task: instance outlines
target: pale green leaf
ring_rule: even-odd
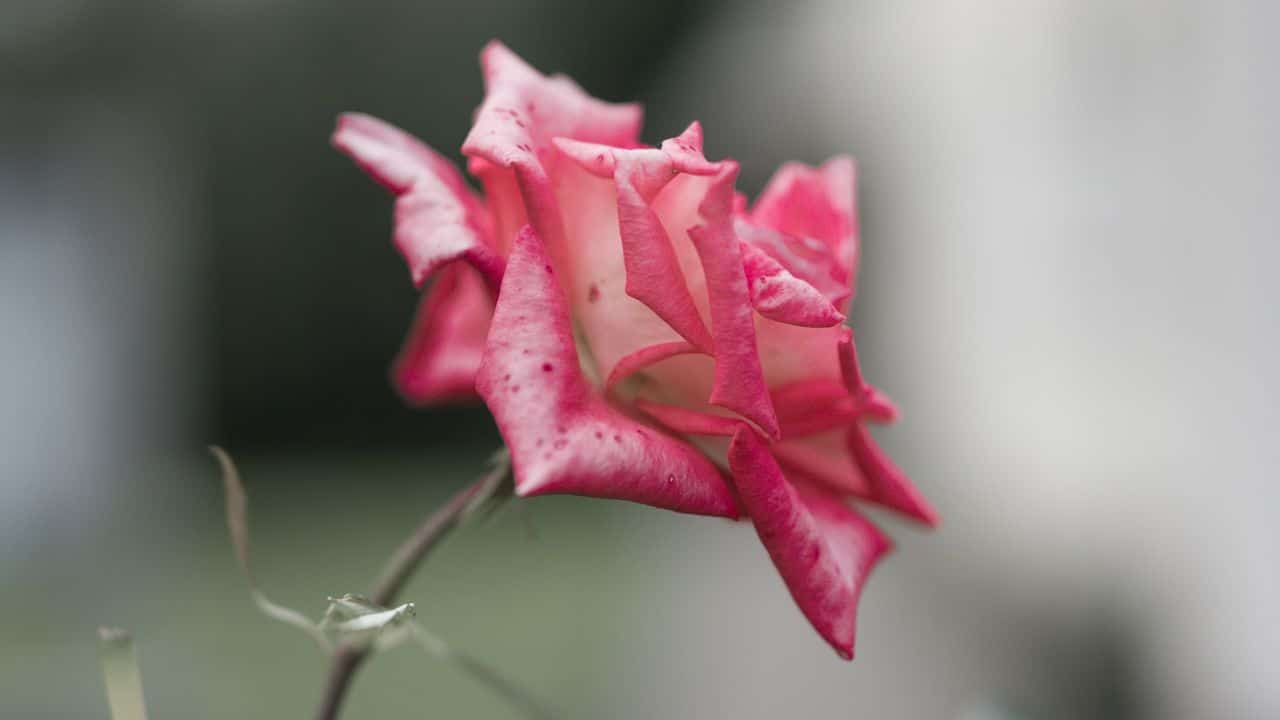
[[[330,598],[330,603],[318,628],[332,639],[335,645],[340,644],[365,649],[372,647],[379,650],[391,648],[409,637],[409,628],[416,613],[414,603],[407,603],[394,608],[384,608],[376,605],[363,596],[349,594],[336,598]]]
[[[131,634],[124,630],[109,628],[100,628],[98,632],[100,653],[111,716],[113,720],[146,720],[147,716],[139,668]]]

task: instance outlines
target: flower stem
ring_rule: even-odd
[[[478,480],[452,496],[446,503],[424,518],[414,532],[397,549],[388,561],[369,599],[376,605],[390,606],[428,553],[480,503],[491,497],[511,473],[508,454],[503,450],[495,456],[493,468]],[[316,720],[335,720],[355,673],[368,656],[368,650],[343,644],[335,651],[326,682],[321,703],[315,715]]]

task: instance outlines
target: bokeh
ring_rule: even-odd
[[[1272,269],[1279,264],[1280,114],[1276,4],[1133,0],[945,2],[626,2],[474,0],[465,3],[321,0],[5,0],[0,22],[0,717],[103,718],[107,713],[93,631],[104,623],[134,630],[153,718],[306,717],[318,699],[325,663],[304,635],[256,614],[232,558],[210,442],[229,448],[247,478],[259,579],[275,599],[319,614],[328,595],[361,591],[418,518],[477,473],[499,439],[482,407],[407,409],[388,386],[387,372],[417,299],[390,241],[390,199],[326,143],[337,112],[364,110],[406,127],[455,160],[481,92],[477,51],[496,36],[542,70],[568,73],[600,98],[644,101],[649,143],[703,121],[709,156],[740,159],[743,189],[756,193],[781,161],[857,156],[864,259],[852,318],[868,375],[904,407],[905,419],[878,436],[941,510],[942,527],[926,534],[878,513],[899,546],[863,594],[855,662],[839,662],[798,613],[749,527],[603,501],[539,497],[462,530],[431,558],[406,593],[432,631],[490,662],[576,718],[737,717],[1262,719],[1280,717],[1280,552],[1277,420],[1280,343]],[[349,717],[516,717],[454,668],[406,647],[376,658],[356,681]]]

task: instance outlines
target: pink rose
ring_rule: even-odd
[[[892,421],[896,408],[862,378],[842,309],[851,296],[858,257],[853,161],[839,156],[816,168],[790,163],[779,170],[752,207],[734,189],[737,163],[704,158],[699,124],[654,148],[640,143],[641,108],[596,101],[565,76],[543,76],[495,41],[481,53],[487,93],[462,148],[484,193],[478,198],[452,164],[403,131],[365,115],[343,115],[332,142],[396,195],[394,240],[418,287],[435,275],[392,374],[400,391],[414,404],[479,395],[488,405],[511,452],[519,494],[569,493],[634,501],[682,512],[750,519],[795,600],[817,631],[845,658],[852,657],[857,599],[870,569],[890,548],[890,541],[848,504],[850,498],[881,504],[931,526],[937,519],[930,505],[874,442],[865,424]]]

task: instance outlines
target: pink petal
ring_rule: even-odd
[[[810,407],[806,412],[784,416],[779,409],[779,421],[783,439],[792,439],[804,437],[833,429],[843,428],[858,420],[864,419],[879,423],[890,423],[896,420],[898,411],[895,405],[879,391],[872,388],[872,395],[860,401],[846,395],[838,397],[826,405]]]
[[[848,424],[843,425],[794,438],[790,437],[771,445],[771,452],[790,478],[843,495],[851,495],[865,499],[871,499],[871,486],[864,477],[849,448],[847,436]]]
[[[863,422],[854,422],[846,428],[837,428],[775,443],[772,447],[773,454],[791,477],[834,492],[851,495],[898,512],[913,520],[934,527],[939,519],[933,508],[909,479],[874,442]]]
[[[899,416],[898,408],[888,397],[865,381],[858,363],[852,330],[847,330],[847,334],[840,341],[837,348],[839,355],[843,382],[851,397],[854,410],[860,414],[864,413],[872,420],[880,422],[895,422]]]
[[[899,419],[901,414],[899,408],[890,398],[877,388],[870,387],[870,394],[863,399],[859,411],[867,421],[884,424],[894,423]]]
[[[680,136],[665,140],[661,145],[661,151],[670,158],[678,171],[696,175],[714,175],[720,170],[720,164],[708,161],[703,154],[703,131],[699,122],[693,121]]]
[[[848,396],[848,391],[840,381],[830,378],[812,378],[786,384],[771,390],[771,395],[778,417],[783,424],[797,420],[811,414],[824,412],[830,407]]]
[[[939,520],[937,513],[925,497],[874,441],[865,425],[856,422],[848,431],[848,440],[850,451],[870,487],[869,498],[877,503],[896,510],[931,527],[936,526]]]
[[[414,285],[420,287],[428,277],[444,265],[459,259],[465,259],[474,265],[495,290],[502,279],[504,260],[489,243],[490,232],[488,215],[455,168],[445,159],[402,130],[370,116],[358,114],[341,115],[331,141],[334,146],[349,156],[372,177],[396,195],[394,243],[409,266]]]
[[[663,360],[679,355],[699,352],[696,348],[684,341],[648,345],[624,357],[616,364],[605,382],[605,388],[612,388],[635,373]]]
[[[640,188],[652,188],[654,175],[662,178],[663,184],[671,179],[674,169],[661,151],[653,151],[659,158],[647,157],[642,160],[635,155],[645,151],[631,151],[619,159],[615,176],[617,192],[617,210],[626,275],[626,293],[646,305],[690,343],[703,351],[711,352],[712,340],[694,302],[671,241],[653,209]],[[653,170],[665,166],[665,173]]]
[[[778,262],[755,246],[744,242],[741,246],[744,259],[744,267],[750,290],[751,304],[761,315],[779,322],[806,327],[827,327],[840,324],[846,317],[833,305],[831,301],[809,283],[796,277]]]
[[[758,315],[756,325],[757,345],[768,387],[781,388],[797,382],[819,379],[829,379],[839,384],[841,378],[837,352],[833,351],[840,339],[844,337],[844,327],[840,325],[820,328],[804,327],[777,321]]]
[[[789,163],[779,168],[758,199],[750,214],[751,222],[800,238],[812,238],[825,243],[832,253],[833,263],[830,273],[843,285],[853,292],[859,250],[857,232],[857,212],[855,204],[855,168],[852,158],[842,156],[831,159],[818,169],[797,163]]]
[[[862,374],[853,340],[853,334],[851,329],[845,329],[844,336],[838,341],[837,348],[843,383],[848,393],[855,397],[861,397],[868,392],[869,387]]]
[[[862,416],[862,405],[845,394],[824,405],[811,407],[804,413],[787,416],[778,415],[783,439],[796,439],[834,429],[844,428]]]
[[[794,438],[833,428],[846,426],[852,421],[863,418],[875,422],[892,422],[897,419],[898,410],[890,399],[863,379],[857,360],[850,329],[838,328],[837,353],[842,380],[818,377],[792,382],[772,390],[771,394],[785,438]]]
[[[649,401],[639,397],[634,403],[637,408],[671,431],[680,434],[716,436],[733,436],[743,425],[742,421],[737,418],[697,411],[682,407]]]
[[[408,403],[416,405],[455,400],[469,400],[476,397],[475,384],[493,309],[492,295],[476,270],[468,266],[456,264],[443,269],[433,284],[424,294],[410,332],[392,368],[393,383]]]
[[[743,506],[796,603],[813,626],[843,659],[853,658],[857,604],[863,586],[872,568],[891,547],[890,541],[872,525],[833,495],[807,489],[802,492],[788,482],[761,439],[746,427],[736,434],[729,448],[729,463]]]
[[[715,380],[710,402],[734,411],[757,424],[771,437],[779,437],[778,423],[764,379],[756,344],[755,326],[739,244],[733,230],[731,213],[734,184],[738,170],[735,163],[727,163],[715,178],[698,210],[706,224],[688,230],[702,263],[709,300],[714,340]]]
[[[562,76],[544,77],[499,42],[491,41],[481,53],[486,94],[462,149],[471,158],[481,158],[497,168],[475,166],[483,172],[499,168],[513,171],[527,218],[554,249],[561,245],[563,232],[558,206],[550,187],[550,169],[543,164],[551,153],[551,140],[557,136],[624,147],[636,146],[642,115],[640,107],[634,104],[612,104],[593,99],[568,78]],[[505,231],[514,227],[511,217],[500,216],[498,224]],[[500,243],[510,242],[509,236],[499,236]]]
[[[573,314],[602,375],[620,377],[621,362],[651,346],[684,342],[709,355],[714,345],[706,324],[709,316],[702,265],[685,229],[697,222],[697,207],[712,179],[705,174],[720,167],[696,156],[700,133],[695,125],[678,138],[663,144],[673,152],[651,148],[618,148],[563,139],[554,141],[561,154],[554,185],[563,212],[568,250],[563,255],[568,271]],[[713,385],[712,363],[693,363],[692,371],[667,375],[675,366],[647,369],[665,376],[654,380],[682,398],[705,402]]]
[[[510,253],[511,246],[518,231],[529,222],[522,195],[514,170],[496,165],[480,157],[470,157],[468,161],[468,171],[480,181],[486,203],[493,221],[493,238],[495,246],[504,257]]]
[[[607,377],[629,370],[620,367],[631,356],[655,345],[672,346],[689,343],[649,306],[627,293],[628,273],[619,226],[617,191],[612,177],[600,178],[562,157],[553,186],[564,216],[566,251],[553,259],[569,297],[573,321],[590,355],[592,377]],[[676,282],[682,283],[682,273],[678,267],[672,274]]]
[[[792,277],[801,285],[807,285],[809,290],[797,286],[797,292],[815,293],[828,301],[834,308],[845,304],[852,292],[849,277],[839,265],[834,249],[822,240],[807,237],[795,236],[753,222],[740,211],[735,219],[735,228],[742,243],[759,252]]]
[[[736,517],[738,508],[732,492],[715,466],[690,445],[623,416],[592,391],[582,375],[563,294],[542,243],[530,226],[518,235],[492,321],[488,342],[477,380],[477,390],[486,401],[511,452],[518,494],[566,493],[628,500],[688,513]]]

